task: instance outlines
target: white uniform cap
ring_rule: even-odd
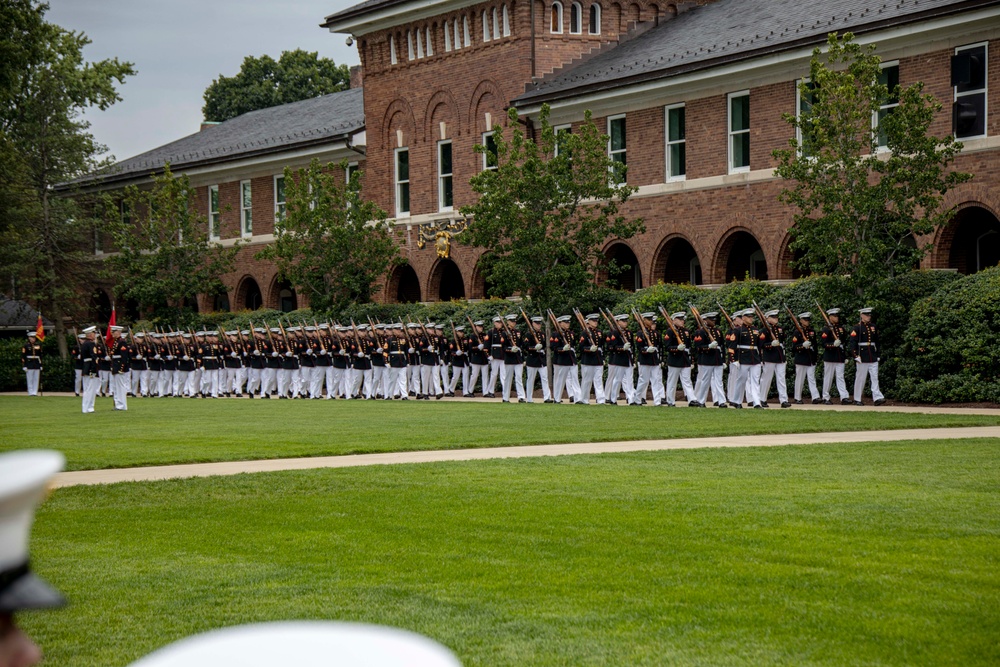
[[[77,335],[78,339],[82,339],[81,340],[86,338],[85,334],[82,333]]]
[[[841,311],[840,312],[840,308],[831,308],[826,311],[827,315],[839,315]]]
[[[540,323],[544,321],[544,318],[540,316],[535,316],[531,317],[531,322],[535,322]]]
[[[812,317],[811,312],[806,312],[800,313],[798,316],[799,319],[811,319]]]
[[[556,318],[557,322],[569,322],[571,318],[570,317],[569,315],[564,315]]]
[[[499,316],[495,316],[491,319],[494,323],[499,322],[501,321],[501,317]]]
[[[248,330],[241,330],[240,334],[241,333],[244,336],[246,336],[250,334],[250,331]]]
[[[477,320],[472,323],[476,326],[482,326],[484,325],[484,321],[482,320]]]
[[[671,316],[672,319],[685,319],[687,314],[685,311],[680,311],[673,313]]]
[[[121,331],[125,328],[124,327],[116,325],[110,327],[111,332],[112,331]]]
[[[275,328],[271,328],[270,331],[272,333],[281,333],[281,329],[279,328],[273,327]]]
[[[132,667],[217,667],[221,665],[239,665],[243,667],[271,667],[275,665],[292,665],[296,667],[327,667],[334,664],[340,667],[462,667],[453,653],[439,643],[416,633],[389,627],[346,622],[298,621],[253,624],[220,629],[180,640],[132,663]]]
[[[770,310],[765,313],[766,318],[767,317],[778,317],[780,311],[776,310]]]
[[[95,326],[91,326],[82,330],[83,334],[93,333],[97,331],[97,327]]]
[[[585,319],[587,320],[596,321],[600,319],[600,315],[596,313],[594,313],[586,315]]]
[[[509,321],[514,321],[518,318],[516,314],[509,314],[505,316],[505,319]]]
[[[860,315],[861,314],[871,314],[874,308],[870,307],[866,307],[859,310]]]
[[[43,500],[50,482],[56,473],[62,470],[66,460],[61,453],[50,450],[19,450],[0,455],[0,613],[9,613],[23,609],[34,609],[60,606],[66,602],[60,594],[31,572],[28,566],[29,554],[28,544],[36,507]]]
[[[651,319],[656,316],[654,312],[643,312],[645,313],[641,313],[641,317],[647,319]]]
[[[31,331],[27,331],[27,336],[30,337],[37,337],[37,332],[33,330],[29,330]]]

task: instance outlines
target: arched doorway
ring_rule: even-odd
[[[279,281],[275,287],[277,294],[277,300],[278,310],[285,313],[297,310],[297,295],[292,285],[287,281]]]
[[[213,304],[213,310],[216,312],[230,312],[230,303],[228,293],[222,292],[214,297]]]
[[[719,252],[719,266],[724,268],[724,282],[730,282],[734,280],[742,280],[746,278],[761,280],[768,280],[768,269],[763,251],[758,241],[750,232],[738,231],[727,238]]]
[[[262,293],[257,282],[250,276],[244,278],[237,290],[236,303],[245,310],[256,310],[262,307],[263,303]]]
[[[1000,222],[994,214],[985,208],[977,206],[969,206],[957,212],[942,234],[939,251],[947,257],[947,267],[954,269],[963,274],[971,274],[996,265],[1000,262]]]
[[[483,269],[483,258],[481,258],[473,273],[471,290],[473,291],[470,298],[477,299],[488,299],[492,297],[502,297],[497,291],[495,285],[485,277],[485,273]]]
[[[465,299],[465,288],[463,276],[456,263],[450,259],[440,259],[435,267],[431,275],[429,289],[429,295],[436,295],[439,301],[449,301],[453,299]]]
[[[605,251],[606,268],[601,271],[599,278],[602,282],[610,282],[622,290],[633,292],[642,288],[642,277],[637,257],[629,246],[623,243],[615,243]]]
[[[651,281],[661,280],[666,284],[685,284],[698,285],[703,284],[702,267],[696,252],[691,244],[684,238],[676,237],[663,244],[658,253],[655,261]]]
[[[793,280],[807,276],[807,272],[802,269],[793,266],[793,262],[799,262],[804,256],[803,251],[799,250],[793,251],[790,246],[792,241],[791,236],[786,239],[779,257],[779,261],[782,266],[777,267],[778,275],[782,275],[782,268],[786,271],[785,275],[790,275]]]
[[[183,303],[183,307],[193,313],[199,313],[199,308],[198,301],[197,297],[186,297]]]
[[[415,303],[420,301],[421,296],[419,279],[413,267],[408,264],[397,266],[391,274],[386,295],[396,303]]]

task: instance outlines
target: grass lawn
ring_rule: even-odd
[[[128,413],[113,412],[110,399],[99,399],[98,413],[81,415],[79,399],[64,397],[0,397],[0,451],[30,447],[54,448],[65,452],[70,470],[164,464],[419,450],[727,435],[999,425],[1000,416],[907,414],[859,408],[851,411],[667,409],[602,406],[532,405],[457,402],[295,401],[156,399],[130,399]]]
[[[1000,657],[1000,440],[959,440],[640,453],[303,471],[56,490],[40,510],[33,535],[33,565],[72,600],[64,611],[23,613],[20,621],[47,651],[46,665],[114,667],[188,634],[231,624],[280,619],[341,619],[394,625],[423,633],[454,649],[465,665],[997,665]]]

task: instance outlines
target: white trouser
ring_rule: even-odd
[[[735,390],[731,396],[730,401],[735,404],[742,404],[745,394],[748,405],[756,406],[760,404],[760,371],[759,364],[741,364],[738,369]]]
[[[279,369],[266,367],[261,370],[261,381],[260,392],[261,396],[270,395],[275,392],[276,389],[277,373]]]
[[[203,370],[202,375],[201,389],[203,394],[209,394],[213,397],[217,398],[220,392],[220,376],[223,371],[216,369],[214,370]]]
[[[700,365],[695,388],[695,395],[696,401],[705,405],[708,398],[709,390],[711,390],[712,398],[713,402],[717,404],[726,404],[726,398],[723,389],[723,366],[720,365],[716,366]]]
[[[247,381],[249,368],[242,366],[235,370],[233,389],[238,396],[242,394]]]
[[[523,363],[519,364],[509,364],[505,363],[503,373],[501,380],[502,398],[505,401],[509,401],[510,397],[511,384],[512,378],[516,391],[516,395],[519,400],[525,400],[525,389],[523,379]]]
[[[593,365],[581,365],[580,370],[580,389],[577,400],[585,404],[589,404],[590,393],[592,384],[595,396],[596,403],[600,405],[605,403],[605,396],[603,382],[603,365],[599,366]]]
[[[82,369],[74,369],[74,393],[78,395],[82,393],[83,389],[83,384]]]
[[[385,392],[387,368],[384,366],[373,366],[372,373],[372,393],[374,397],[384,397]]]
[[[503,372],[504,365],[504,361],[491,358],[489,365],[490,369],[489,384],[489,390],[486,389],[486,385],[484,385],[483,391],[484,393],[495,394],[496,387],[497,383]]]
[[[262,369],[251,367],[247,369],[247,382],[246,387],[247,393],[252,396],[257,393],[261,385],[261,381]]]
[[[283,368],[278,370],[277,378],[278,392],[279,397],[288,397],[294,390],[293,386],[294,380],[294,376],[298,375],[297,370]]]
[[[668,366],[668,370],[665,391],[666,402],[671,405],[675,405],[676,392],[678,381],[680,381],[686,401],[690,402],[695,399],[694,388],[692,384],[691,377],[692,370],[690,366],[686,367],[676,367]]]
[[[324,367],[325,377],[325,392],[326,398],[333,398],[335,394],[334,373],[334,366]]]
[[[317,366],[309,369],[310,371],[308,392],[309,398],[321,398],[323,391],[323,383],[326,375],[324,367]]]
[[[347,369],[334,367],[331,367],[329,376],[327,382],[327,395],[336,398],[341,398],[344,396],[343,391],[343,384],[344,378]]]
[[[795,364],[795,377],[794,396],[795,400],[802,400],[802,393],[804,381],[808,378],[809,391],[813,400],[818,399],[820,397],[815,376],[815,365],[801,365]]]
[[[768,397],[772,379],[773,376],[776,383],[779,401],[783,404],[788,402],[788,398],[785,378],[786,372],[786,365],[784,362],[778,363],[764,362],[761,376],[760,389],[761,401],[766,402]]]
[[[111,381],[114,400],[114,406],[116,410],[127,410],[127,396],[131,383],[130,373],[113,374]]]
[[[526,402],[533,402],[533,396],[536,374],[540,379],[543,401],[551,401],[551,392],[548,379],[548,368],[544,365],[540,367],[527,366],[526,378]]]
[[[443,393],[440,383],[440,377],[437,371],[437,365],[425,365],[423,364],[419,366],[421,383],[424,395],[438,395]]]
[[[86,414],[94,411],[95,398],[100,387],[100,381],[99,377],[94,376],[82,377],[82,413]]]
[[[553,385],[553,399],[557,402],[561,401],[564,388],[566,389],[568,398],[573,403],[576,399],[576,393],[572,379],[572,375],[575,375],[576,366],[553,365],[554,380]]]
[[[738,362],[729,364],[726,388],[726,394],[731,403],[736,393],[736,387],[738,379],[740,375],[740,365]],[[744,399],[741,395],[740,402]]]
[[[194,371],[191,371],[186,373],[184,392],[186,396],[193,397],[197,394],[198,388],[198,373]]]
[[[607,402],[617,403],[619,393],[624,389],[626,403],[631,403],[634,395],[633,370],[631,365],[627,366],[609,365],[607,379],[605,385],[605,391]]]
[[[159,396],[168,396],[172,394],[173,382],[173,376],[176,371],[172,370],[161,370],[159,374],[157,392]]]
[[[440,385],[443,391],[450,391],[451,380],[449,376],[449,369],[447,365],[442,363],[438,367],[438,371],[440,375]]]
[[[469,393],[472,393],[475,389],[476,380],[479,378],[481,394],[486,394],[489,380],[489,365],[471,364],[471,377],[469,389]]]
[[[37,396],[40,379],[40,375],[41,369],[26,369],[27,392],[29,396]]]
[[[100,393],[103,395],[108,395],[110,392],[110,388],[111,372],[108,370],[99,370],[98,373],[100,380]]]
[[[407,392],[406,375],[407,367],[394,367],[390,366],[387,370],[386,391],[385,399],[392,399],[398,395],[403,398],[407,398]]]
[[[471,368],[467,363],[465,366],[457,367],[453,367],[452,372],[452,379],[449,388],[449,393],[455,393],[460,378],[462,381],[462,394],[464,395],[469,392],[469,388],[471,373]]]
[[[160,376],[162,375],[162,371],[158,371],[150,370],[148,374],[146,396],[157,396],[159,392],[159,388]]]
[[[421,373],[421,366],[418,364],[412,364],[407,366],[407,374],[409,391],[417,395],[421,395],[421,383],[420,379]]]
[[[857,403],[861,401],[865,384],[867,377],[871,377],[871,389],[873,400],[878,401],[884,398],[880,390],[878,382],[878,361],[872,363],[856,362],[856,374],[854,390],[854,399]]]
[[[836,384],[839,395],[841,399],[847,399],[848,395],[844,373],[846,365],[842,362],[828,362],[824,361],[824,366],[823,389],[822,396],[824,400],[830,400],[830,391],[834,378],[836,378]]]
[[[149,388],[151,371],[147,369],[138,371],[138,384],[136,384],[136,378],[133,376],[133,395],[141,396],[145,396],[149,395]]]
[[[352,373],[350,390],[348,396],[352,397],[360,393],[364,398],[368,398],[372,395],[373,379],[373,373],[372,369],[354,369],[354,372]]]
[[[182,394],[187,377],[188,372],[174,369],[170,390],[171,395],[175,396],[179,396]]]
[[[139,395],[140,376],[143,371],[132,369],[130,373],[129,391],[134,395]]]
[[[640,404],[646,398],[647,388],[652,387],[653,404],[657,406],[661,405],[665,397],[663,382],[662,370],[659,364],[655,365],[639,364],[638,381],[633,396],[632,404]]]
[[[301,366],[298,372],[299,392],[304,396],[310,397],[309,390],[312,383],[312,374],[316,367]]]

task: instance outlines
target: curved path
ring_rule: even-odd
[[[871,431],[859,431],[669,439],[636,441],[583,443],[424,451],[208,463],[66,472],[58,474],[52,487],[147,481],[273,471],[353,467],[360,466],[568,455],[703,448],[746,447],[942,439],[1000,438],[1000,426],[984,427],[938,428]]]

